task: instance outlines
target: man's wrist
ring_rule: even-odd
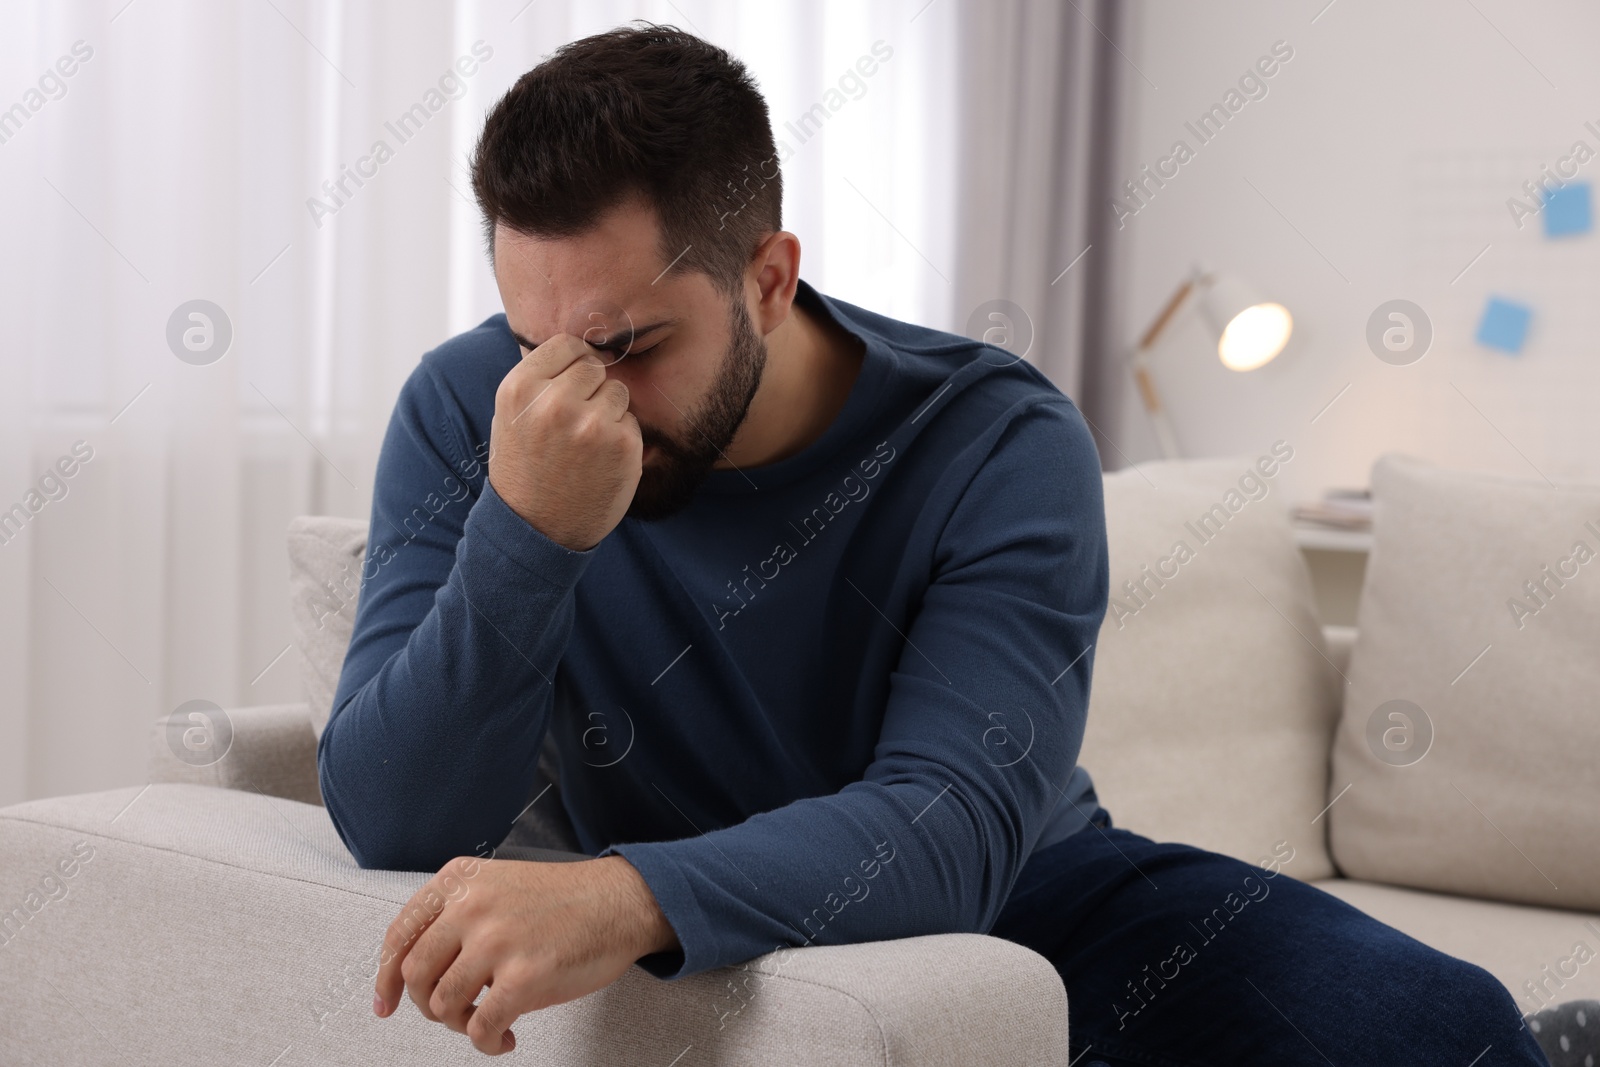
[[[627,948],[633,959],[681,947],[676,934],[660,907],[653,893],[637,869],[624,856],[612,855],[593,861],[606,866],[617,890],[617,899],[622,920],[619,925],[625,934]]]

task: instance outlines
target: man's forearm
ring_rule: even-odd
[[[470,512],[462,536],[447,546],[413,544],[363,589],[361,607],[339,689],[346,702],[336,708],[319,744],[319,767],[327,809],[346,844],[363,866],[432,871],[449,859],[500,842],[524,803],[552,702],[550,680],[571,626],[570,590],[583,559],[534,532],[487,488]],[[420,620],[410,618],[423,602],[413,591],[422,582],[440,585]]]

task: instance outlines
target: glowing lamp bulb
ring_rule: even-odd
[[[1292,330],[1292,317],[1283,305],[1275,303],[1259,303],[1246,308],[1231,319],[1223,330],[1218,346],[1219,357],[1226,367],[1235,371],[1248,371],[1261,366],[1275,358],[1285,346]]]

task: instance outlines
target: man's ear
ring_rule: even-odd
[[[788,318],[797,287],[800,258],[799,238],[791,232],[778,230],[765,239],[753,255],[746,273],[746,297],[753,307],[752,320],[757,332],[764,336],[772,332]]]

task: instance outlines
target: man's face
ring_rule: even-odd
[[[702,273],[665,274],[654,209],[635,199],[606,214],[588,232],[569,238],[533,238],[497,226],[494,258],[496,281],[510,326],[525,354],[557,333],[573,334],[597,345],[617,344],[600,355],[611,362],[606,374],[622,381],[630,392],[629,408],[640,424],[644,448],[642,477],[627,515],[646,521],[664,518],[685,507],[709,470],[719,463],[744,418],[761,379],[767,351],[764,339],[755,331],[742,296],[731,300]]]

